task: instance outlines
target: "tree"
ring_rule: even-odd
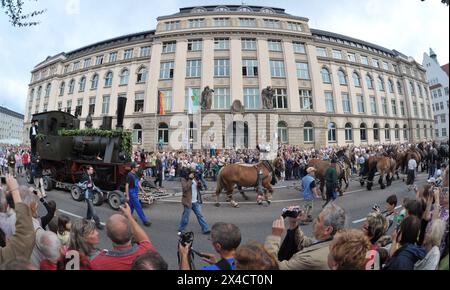
[[[32,21],[32,17],[33,18],[44,13],[45,13],[46,9],[42,10],[36,10],[32,12],[28,13],[24,13],[23,10],[24,0],[0,0],[0,8],[4,10],[6,15],[11,19],[9,20],[13,26],[18,27],[34,26],[39,24],[40,22],[36,21]],[[26,0],[29,1],[38,1],[36,0]]]
[[[442,5],[443,4],[447,4],[445,5],[449,6],[449,0],[441,0]],[[423,2],[426,0],[421,0]]]

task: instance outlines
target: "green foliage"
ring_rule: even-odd
[[[80,136],[104,137],[111,138],[121,138],[121,146],[119,150],[125,154],[127,158],[131,158],[132,152],[132,132],[113,130],[88,129],[82,130],[78,129],[72,130],[63,129],[58,131],[58,135],[63,137]]]
[[[42,10],[37,10],[30,13],[24,14],[23,10],[24,0],[0,0],[0,8],[4,10],[5,13],[10,19],[11,24],[16,27],[21,27],[34,26],[39,24],[41,22],[32,21],[28,21],[32,18],[42,14],[46,12],[46,9]],[[27,0],[30,1],[37,2],[37,0]]]
[[[39,133],[36,137],[37,142],[38,141],[42,141],[45,140],[47,136],[43,134]]]

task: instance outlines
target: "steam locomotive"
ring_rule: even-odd
[[[116,130],[111,130],[112,117],[103,117],[103,125],[98,129],[79,130],[81,122],[74,116],[68,113],[59,111],[46,112],[33,115],[33,120],[38,121],[37,156],[32,157],[32,161],[38,159],[43,169],[43,181],[45,190],[49,191],[55,188],[70,190],[73,199],[79,201],[84,199],[83,191],[78,185],[88,165],[93,166],[95,172],[94,183],[102,190],[95,193],[94,204],[98,206],[106,200],[113,209],[118,210],[125,198],[123,192],[127,174],[131,169],[131,134],[123,131],[123,122],[127,98],[118,97],[117,124]],[[151,203],[152,197],[146,194],[142,194],[141,203]],[[27,170],[27,182],[33,184],[32,172]],[[146,165],[141,163],[141,169],[146,170]]]

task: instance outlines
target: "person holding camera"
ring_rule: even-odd
[[[135,209],[136,209],[138,215],[141,220],[146,227],[150,227],[151,223],[148,219],[143,210],[139,198],[139,190],[144,191],[137,175],[140,167],[138,163],[132,162],[131,166],[131,170],[127,176],[127,180],[125,186],[125,196],[131,209],[131,213],[133,214]]]
[[[189,168],[184,168],[182,173],[181,180],[182,190],[183,194],[182,199],[183,211],[180,223],[178,229],[178,235],[182,234],[186,228],[189,222],[189,218],[191,210],[194,212],[201,227],[202,233],[206,235],[210,233],[209,227],[202,213],[201,209],[202,199],[200,191],[201,189],[200,183],[198,179],[193,172],[188,169]]]
[[[85,199],[85,200],[87,204],[87,215],[86,219],[89,220],[94,219],[96,226],[99,230],[103,230],[104,226],[101,224],[100,219],[97,214],[94,205],[93,201],[94,199],[94,190],[96,190],[96,188],[93,179],[94,169],[92,166],[88,166],[86,172],[83,177],[82,182],[81,180],[82,189],[84,189]]]
[[[279,253],[282,249],[280,248],[281,238],[285,229],[283,216],[273,222],[272,229],[272,234],[266,238],[265,246],[268,251],[278,257],[280,270],[329,270],[328,263],[329,245],[335,234],[344,228],[345,222],[345,211],[337,205],[332,203],[323,209],[319,216],[315,219],[313,227],[313,238],[307,237],[303,232],[299,226],[300,222],[305,219],[305,214],[300,214],[296,217],[287,217],[289,229],[285,239],[294,236],[294,242],[292,250],[295,252],[289,259],[280,259]],[[291,207],[288,211],[293,211],[296,207]],[[298,214],[300,212],[297,207]]]

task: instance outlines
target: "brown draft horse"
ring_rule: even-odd
[[[320,182],[320,190],[322,194],[323,199],[326,200],[324,188],[325,184],[325,175],[326,171],[330,166],[332,162],[324,160],[317,159],[313,159],[308,162],[308,167],[313,167],[317,170],[315,176]],[[346,183],[345,191],[349,186],[349,181],[351,170],[350,166],[345,162],[337,162],[336,165],[337,178],[339,183],[338,188],[341,195],[344,191],[342,188],[342,180]]]
[[[216,198],[216,206],[219,207],[220,205],[218,201],[220,193],[225,189],[226,193],[231,205],[236,208],[240,206],[233,198],[233,193],[235,186],[237,186],[244,198],[248,201],[248,198],[242,190],[243,187],[258,187],[258,173],[261,168],[263,172],[262,183],[263,189],[264,187],[265,198],[268,204],[270,204],[273,192],[272,184],[273,186],[274,184],[273,180],[276,180],[275,172],[267,162],[268,161],[262,161],[257,164],[233,164],[227,165],[220,170],[217,181]],[[273,168],[282,171],[283,169],[283,163],[280,156],[273,161]]]
[[[387,186],[391,186],[393,178],[395,172],[396,164],[395,160],[393,158],[384,156],[371,156],[368,160],[364,166],[368,166],[368,175],[367,188],[370,192],[372,190],[373,182],[376,172],[378,171],[380,175],[379,182],[381,189],[385,189],[386,187],[383,182],[384,176],[386,175]]]

